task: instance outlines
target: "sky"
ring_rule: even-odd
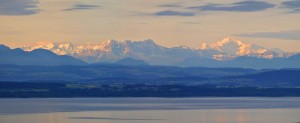
[[[269,48],[280,48],[285,51],[294,52],[300,52],[300,0],[198,0],[0,0],[0,44],[4,44],[13,47],[19,47],[36,43],[57,42],[71,42],[75,43],[98,42],[112,39],[120,41],[129,40],[139,41],[148,39],[152,39],[158,44],[168,47],[172,47],[178,45],[183,45],[191,47],[197,47],[203,42],[211,43],[220,40],[225,37],[233,37],[241,40],[247,43],[254,43]]]

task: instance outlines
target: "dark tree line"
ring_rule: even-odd
[[[58,83],[36,82],[28,82],[24,83],[20,82],[0,82],[0,97],[19,97],[23,98],[36,97],[209,97],[228,97],[251,96],[249,97],[258,96],[272,97],[283,96],[300,96],[300,88],[272,88],[244,87],[220,87],[213,85],[206,84],[198,85],[186,85],[172,84],[168,85],[146,84],[103,84],[91,83],[87,84],[69,83]]]

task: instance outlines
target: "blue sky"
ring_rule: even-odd
[[[121,40],[143,40],[151,38],[159,44],[167,47],[171,47],[177,45],[186,45],[192,47],[196,47],[202,42],[213,42],[229,36],[234,37],[246,42],[258,44],[268,48],[273,48],[277,47],[287,51],[296,51],[300,52],[300,21],[300,0],[226,0],[222,1],[218,0],[166,0],[160,1],[156,0],[152,1],[130,0],[68,0],[63,1],[59,0],[0,0],[0,43],[16,47],[31,44],[38,42],[73,42],[77,43],[90,42],[97,42],[110,39]]]

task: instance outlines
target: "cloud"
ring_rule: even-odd
[[[20,15],[30,15],[35,14],[39,12],[38,5],[38,0],[0,0],[0,16],[3,15],[7,16]]]
[[[252,37],[267,38],[272,38],[283,39],[292,40],[296,40],[300,41],[300,30],[290,30],[286,31],[272,32],[262,32],[252,33],[248,33],[236,34],[236,36],[247,37]]]
[[[182,5],[179,5],[183,2],[175,2],[177,3],[172,3],[159,5],[159,7],[164,7],[175,8],[182,7]]]
[[[293,0],[291,1],[286,1],[282,3],[283,8],[287,8],[293,10],[293,12],[300,12],[300,0]]]
[[[242,2],[237,2],[229,4],[208,4],[203,6],[199,6],[189,7],[189,9],[194,9],[204,11],[223,11],[240,12],[246,12],[261,11],[270,8],[272,8],[276,5],[261,1],[244,1]]]
[[[191,12],[186,12],[174,11],[170,10],[166,10],[164,11],[160,11],[153,14],[153,15],[158,16],[195,16],[195,13]]]
[[[76,4],[72,7],[67,9],[64,9],[64,11],[69,11],[80,10],[95,9],[101,7],[96,5],[81,4]]]

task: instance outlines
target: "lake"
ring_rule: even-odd
[[[228,98],[36,98],[0,99],[0,123],[293,123],[300,122],[300,98],[292,97],[268,98],[236,97],[232,98],[226,97]]]

